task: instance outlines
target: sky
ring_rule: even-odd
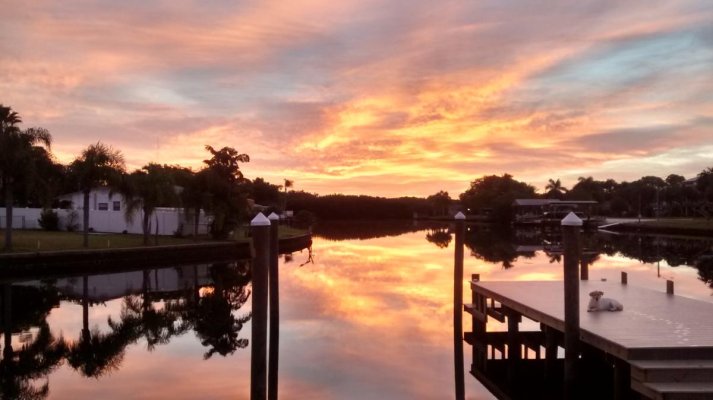
[[[59,161],[68,162],[97,140],[123,151],[129,170],[153,162],[184,165],[198,170],[208,155],[203,146],[231,146],[252,159],[241,167],[248,178],[262,177],[278,185],[285,179],[294,180],[294,189],[323,194],[338,193],[386,196],[426,196],[445,189],[453,198],[467,189],[471,181],[485,175],[509,173],[543,191],[548,179],[559,179],[570,188],[580,176],[631,181],[647,175],[663,176],[674,173],[690,178],[713,164],[713,1],[513,1],[327,0],[193,1],[61,1],[3,0],[0,12],[0,103],[13,108],[23,119],[23,127],[39,126],[49,129],[54,139],[52,149]]]

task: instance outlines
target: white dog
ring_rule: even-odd
[[[608,298],[602,298],[604,292],[600,291],[592,291],[590,294],[591,298],[588,307],[587,312],[598,311],[623,311],[623,305],[616,300]]]

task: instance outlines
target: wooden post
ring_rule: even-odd
[[[462,337],[463,327],[462,317],[463,309],[463,279],[464,257],[465,216],[465,214],[459,212],[455,217],[456,221],[455,226],[455,243],[454,266],[454,311],[453,309],[454,349],[455,385],[455,400],[461,400],[465,399],[464,378],[463,335]]]
[[[279,347],[279,262],[279,241],[278,237],[279,221],[279,216],[272,212],[268,217],[271,223],[270,228],[270,252],[269,275],[269,341],[268,364],[268,400],[278,400],[278,369]]]
[[[507,355],[508,360],[519,360],[522,358],[521,349],[521,342],[519,332],[519,324],[521,321],[521,315],[512,309],[506,308],[505,311],[507,318],[507,324],[508,328],[507,335],[508,354]]]
[[[263,214],[259,213],[251,222],[251,228],[253,251],[254,257],[252,261],[252,333],[251,356],[251,400],[266,400],[266,386],[267,376],[266,372],[267,322],[268,290],[268,277],[270,242],[270,222]]]
[[[631,377],[630,372],[630,365],[626,361],[616,358],[614,362],[614,400],[624,400],[630,398]]]
[[[628,275],[627,273],[622,271],[621,274],[621,284],[623,285],[627,285],[628,283]]]
[[[666,283],[666,293],[670,295],[673,295],[674,293],[674,281],[670,280],[667,280]]]
[[[12,310],[11,293],[12,285],[7,283],[2,285],[3,293],[3,334],[4,338],[3,361],[11,359],[13,351],[12,346],[12,325],[11,321],[12,317]]]
[[[555,370],[555,366],[557,358],[557,351],[558,349],[556,332],[552,327],[546,326],[544,327],[545,343],[545,376],[548,380],[554,377],[553,371]]]
[[[588,260],[586,260],[583,256],[581,260],[580,274],[580,278],[583,282],[588,280],[588,275],[589,265]]]
[[[571,211],[561,222],[563,235],[564,251],[564,300],[565,326],[564,333],[565,355],[564,377],[565,393],[565,399],[575,399],[576,366],[578,357],[579,337],[579,279],[578,275],[580,255],[580,229],[583,222]]]

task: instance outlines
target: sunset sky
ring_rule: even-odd
[[[43,126],[54,135],[53,153],[63,162],[71,161],[81,149],[99,140],[122,150],[131,169],[152,161],[198,167],[207,156],[204,145],[231,146],[252,157],[244,167],[245,176],[280,183],[284,177],[295,181],[295,190],[389,196],[428,195],[445,189],[455,198],[475,177],[506,172],[543,190],[548,178],[559,178],[570,187],[580,175],[631,181],[642,176],[675,173],[690,177],[713,164],[713,1],[438,1],[398,0],[124,1],[57,1],[3,0],[0,9],[0,103],[13,107],[24,119],[23,127]]]

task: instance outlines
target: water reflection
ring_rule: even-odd
[[[709,261],[713,256],[713,239],[703,238],[621,234],[602,234],[594,232],[585,232],[582,236],[582,251],[583,263],[590,266],[595,263],[603,256],[613,257],[620,256],[648,264],[664,263],[670,267],[686,266],[698,268],[700,280],[713,287]],[[547,256],[550,263],[557,264],[561,263],[562,257],[561,233],[557,230],[523,229],[494,229],[493,227],[472,225],[467,229],[466,244],[473,257],[492,263],[498,263],[505,269],[513,267],[516,262],[534,258],[540,252]],[[430,243],[433,238],[427,237]]]
[[[0,392],[3,398],[144,398],[149,399],[246,398],[249,391],[249,352],[240,350],[250,345],[250,268],[246,262],[186,266],[116,274],[58,278],[51,281],[15,283],[3,291],[1,325],[3,331]],[[333,237],[315,239],[312,250],[283,257],[280,272],[280,399],[352,399],[375,398],[404,399],[454,398],[454,358],[459,353],[454,333],[459,331],[454,304],[453,227],[448,224],[415,225],[409,222],[378,227],[375,223],[337,226],[323,232],[336,231]],[[711,301],[712,270],[709,241],[669,238],[584,235],[591,279],[618,279],[619,270],[629,271],[632,285],[659,287],[655,263],[661,263],[661,277],[676,278],[676,292]],[[477,272],[483,280],[561,279],[560,241],[557,232],[505,231],[473,226],[466,236],[465,278]],[[489,399],[493,396],[473,379],[465,379],[464,388],[467,399]],[[470,331],[471,320],[467,317],[461,330]],[[466,294],[471,293],[464,278],[460,279]]]
[[[452,235],[448,228],[439,227],[439,228],[430,229],[426,235],[426,240],[431,243],[435,244],[438,248],[447,248],[452,240]]]
[[[67,351],[65,342],[51,334],[49,326],[45,319],[51,308],[57,301],[57,295],[49,291],[39,290],[32,288],[20,288],[16,289],[5,283],[2,287],[2,321],[3,343],[2,360],[0,360],[0,397],[4,399],[41,399],[46,398],[49,392],[49,382],[47,376],[58,367]],[[12,338],[12,333],[27,329],[32,326],[38,327],[36,335],[22,337],[22,343],[13,347]],[[41,383],[35,382],[44,379]]]
[[[139,271],[115,274],[64,278],[49,282],[36,281],[2,285],[2,317],[3,349],[0,364],[0,399],[33,399],[46,398],[50,392],[48,375],[65,363],[84,377],[99,378],[119,370],[124,360],[127,347],[144,341],[147,351],[152,351],[158,346],[168,344],[173,339],[192,331],[206,350],[202,358],[209,359],[215,354],[226,356],[248,346],[248,339],[239,337],[244,324],[250,320],[250,311],[238,313],[250,299],[250,270],[248,261]],[[60,305],[60,300],[81,304],[82,322],[78,336],[66,338],[53,332],[47,320],[52,309]],[[119,316],[109,315],[101,329],[99,324],[90,325],[89,309],[114,301],[121,301]]]

